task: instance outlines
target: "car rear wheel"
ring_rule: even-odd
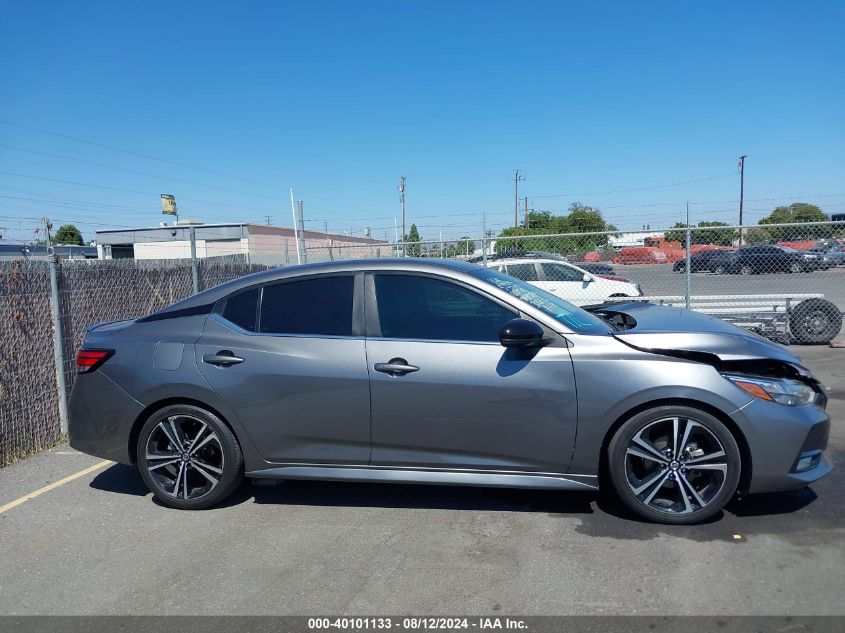
[[[797,262],[793,262],[792,264],[791,262],[789,269],[791,273],[796,274],[802,272],[803,269],[801,264]]]
[[[205,509],[218,503],[230,495],[243,479],[243,457],[237,440],[226,424],[211,412],[192,405],[172,405],[157,411],[146,421],[141,430],[137,447],[137,462],[140,473],[147,486],[160,502],[171,507],[183,509]]]
[[[731,498],[737,489],[741,466],[739,449],[733,436],[721,421],[704,411],[683,406],[662,406],[641,412],[623,424],[612,439],[608,448],[609,473],[615,490],[625,505],[638,515],[653,522],[673,524],[694,524],[710,518],[719,512]]]
[[[739,271],[741,275],[749,275],[753,274],[753,270],[751,266],[746,264],[740,267],[740,271]]]
[[[721,275],[726,273],[726,269],[724,265],[720,265],[716,266],[713,272],[716,274]]]

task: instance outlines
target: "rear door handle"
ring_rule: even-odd
[[[234,355],[231,351],[223,350],[215,354],[207,354],[203,356],[203,362],[209,364],[220,366],[227,366],[244,362],[245,359]]]
[[[410,365],[404,358],[394,358],[386,363],[377,363],[373,365],[375,370],[383,373],[387,373],[393,376],[406,374],[415,372],[419,370],[419,366]]]

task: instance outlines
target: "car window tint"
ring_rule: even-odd
[[[526,263],[524,264],[508,264],[506,267],[507,274],[523,281],[537,281],[538,279],[536,268],[534,263]]]
[[[575,281],[579,282],[583,281],[583,277],[584,273],[574,268],[560,264],[543,263],[542,266],[547,281],[558,281],[571,282]]]
[[[314,278],[271,285],[264,288],[260,314],[260,332],[265,333],[350,336],[352,332],[352,323],[354,276],[337,276]]]
[[[478,293],[453,283],[422,276],[398,275],[374,275],[382,337],[423,340],[498,341],[502,325],[517,316],[515,312]]]
[[[259,288],[254,288],[227,298],[222,313],[222,317],[234,324],[244,329],[254,332],[256,327],[257,307]]]

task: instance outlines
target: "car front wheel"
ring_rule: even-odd
[[[739,449],[731,433],[720,420],[702,410],[679,406],[661,406],[641,412],[624,423],[613,437],[608,448],[609,474],[615,490],[625,505],[638,515],[653,522],[673,524],[695,524],[716,515],[734,495],[739,481],[741,466]]]
[[[229,496],[243,479],[243,457],[237,440],[227,425],[215,415],[199,407],[191,405],[172,405],[157,411],[146,421],[141,430],[137,446],[137,462],[140,474],[149,489],[162,504],[175,508],[196,510],[211,507]]]

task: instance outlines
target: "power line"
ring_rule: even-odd
[[[278,200],[278,197],[252,193],[213,185],[209,185],[195,181],[182,179],[130,169],[68,156],[18,147],[0,143],[0,147],[17,151],[86,164],[108,169],[165,180],[171,182],[175,182],[224,191],[241,195],[245,195],[272,200]]]
[[[569,197],[600,195],[631,192],[665,188],[715,180],[730,177],[734,177],[736,173],[726,174],[704,178],[666,184],[606,191],[594,192],[534,195],[531,197],[538,198]]]
[[[0,174],[4,174],[19,177],[43,181],[107,190],[125,193],[130,193],[147,196],[159,196],[160,192],[154,192],[112,187],[107,186],[81,182],[36,176],[15,172],[0,170]],[[211,201],[184,196],[180,196],[181,199],[206,204],[231,207],[231,204],[217,201]],[[253,207],[244,207],[239,205],[239,208],[249,210],[257,211],[261,213],[273,212],[273,209],[261,209]]]
[[[281,190],[286,189],[278,185],[263,182],[229,174],[222,172],[162,158],[138,152],[61,133],[22,124],[2,119],[0,119],[0,123],[65,139],[142,158],[180,167],[194,170],[253,184]]]

